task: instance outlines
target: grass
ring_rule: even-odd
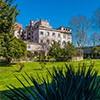
[[[67,62],[47,62],[45,66],[46,68],[42,69],[41,71],[41,67],[39,62],[26,62],[24,63],[25,67],[23,68],[21,72],[15,72],[15,70],[19,69],[17,64],[15,63],[10,64],[9,66],[1,65],[0,66],[0,91],[7,91],[9,89],[5,86],[11,84],[12,84],[18,88],[22,88],[22,87],[15,77],[14,75],[15,75],[22,80],[24,81],[22,82],[24,82],[26,86],[28,86],[25,81],[21,76],[21,74],[24,74],[24,72],[27,72],[28,74],[34,76],[32,77],[36,77],[37,75],[37,74],[41,76],[44,76],[45,77],[47,72],[46,67],[47,69],[48,68],[51,72],[53,66],[58,67],[64,66],[65,63],[67,64],[71,64],[75,66],[77,69],[77,65],[80,63],[84,63],[91,64],[89,63],[94,62],[95,69],[99,71],[98,76],[100,76],[100,70],[99,72],[100,68],[100,60],[82,60],[84,61],[79,61]],[[1,99],[2,97],[2,92],[1,93]],[[4,100],[3,98],[2,100]]]

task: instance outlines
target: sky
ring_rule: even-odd
[[[58,28],[59,26],[63,26],[70,27],[69,22],[70,18],[75,17],[73,16],[81,15],[85,16],[89,18],[91,18],[95,10],[100,7],[100,0],[16,0],[15,3],[19,5],[18,6],[17,9],[20,10],[20,14],[17,17],[16,22],[17,22],[23,25],[23,28],[25,28],[25,26],[29,24],[30,20],[36,20],[43,19],[48,21],[53,28]]]

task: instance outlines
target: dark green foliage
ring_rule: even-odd
[[[1,45],[0,52],[1,50],[0,55],[1,56],[2,56],[6,59],[7,63],[10,63],[12,59],[18,59],[26,55],[26,44],[21,40],[16,38],[11,35],[5,34],[1,34],[0,37],[0,47]]]
[[[39,54],[39,62],[47,60],[46,59],[45,52],[44,51],[40,51]]]
[[[36,56],[35,55],[33,52],[29,51],[27,51],[27,56],[30,60],[34,60],[32,59]]]
[[[31,76],[29,76],[26,72],[26,75],[29,79],[22,75],[22,76],[26,81],[29,84],[30,88],[26,87],[23,83],[19,78],[15,76],[17,79],[23,86],[25,90],[18,89],[14,86],[13,85],[7,86],[12,92],[12,94],[6,94],[6,96],[12,100],[95,100],[98,92],[100,89],[100,80],[98,79],[97,78],[97,74],[98,72],[93,69],[93,64],[91,64],[88,68],[86,64],[84,64],[81,66],[79,65],[77,70],[76,71],[72,65],[69,65],[71,66],[65,65],[65,69],[64,67],[56,69],[54,66],[53,71],[53,73],[51,73],[48,69],[48,72],[52,80],[50,82],[48,74],[46,79],[38,77],[38,81]],[[30,82],[32,82],[34,86],[34,87],[32,86]]]
[[[57,58],[60,57],[62,52],[60,51],[62,51],[59,43],[58,42],[54,42],[49,50],[48,55],[49,56],[52,58],[54,58],[55,60],[59,59]]]
[[[62,51],[63,58],[64,56],[66,60],[70,59],[74,56],[76,56],[76,49],[74,45],[72,43],[68,42],[65,47],[64,49],[63,47],[63,53]]]
[[[16,8],[18,6],[12,6],[12,2],[13,4],[14,0],[0,0],[0,34],[4,33],[7,34],[13,34],[13,30],[14,32],[13,28],[15,27],[13,27],[16,17],[19,13],[18,9],[17,11]]]
[[[92,49],[91,53],[94,58],[99,58],[100,60],[100,46],[94,46]]]
[[[100,46],[94,46],[92,49],[92,54],[96,54],[100,55]]]
[[[61,47],[59,43],[55,42],[54,41],[54,45],[53,43],[48,53],[48,55],[54,58],[55,58],[56,61],[64,61],[62,60],[67,61],[69,59],[70,59],[74,56],[76,55],[76,49],[73,44],[69,42],[62,48]]]
[[[18,9],[17,11],[16,8],[18,6],[14,6],[11,4],[15,1],[13,0],[0,0],[0,56],[1,56],[6,59],[6,62],[9,63],[10,63],[12,59],[18,59],[22,57],[23,56],[25,56],[26,52],[26,44],[21,40],[14,37],[14,25],[16,17],[19,13]]]

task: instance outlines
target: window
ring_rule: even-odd
[[[43,35],[44,34],[42,30],[40,33],[40,35]]]
[[[63,34],[63,38],[66,38],[66,34]]]
[[[66,44],[65,40],[64,42],[63,40],[62,45],[65,46]]]
[[[30,33],[29,34],[30,36]]]
[[[67,30],[70,32],[70,29]]]
[[[47,40],[47,44],[49,45],[49,40]]]
[[[52,33],[52,36],[55,36],[55,33]]]
[[[58,37],[60,37],[60,34],[58,34]]]
[[[62,29],[65,30],[66,30],[66,28]]]
[[[46,32],[46,35],[49,36],[49,32]]]
[[[39,42],[43,43],[43,40],[42,40]]]

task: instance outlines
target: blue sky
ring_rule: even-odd
[[[89,18],[91,18],[93,14],[93,13],[96,9],[100,7],[100,0],[16,0],[16,2],[18,5],[17,9],[20,10],[20,13],[17,18],[17,22],[22,24],[23,25],[23,29],[28,23],[29,25],[30,20],[37,20],[41,19],[48,20],[53,27],[54,28],[56,28],[60,26],[65,26],[69,27],[69,21],[71,17],[79,15],[83,15]]]

